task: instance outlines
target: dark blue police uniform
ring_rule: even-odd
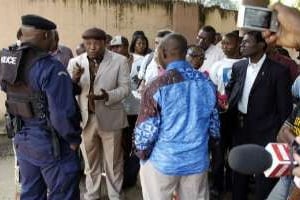
[[[14,140],[18,161],[20,168],[22,188],[21,199],[27,200],[40,199],[46,199],[47,187],[49,192],[49,199],[66,200],[68,199],[73,200],[79,199],[79,174],[80,166],[77,153],[68,147],[71,144],[80,144],[81,140],[80,135],[81,134],[80,121],[76,104],[72,89],[72,83],[71,79],[65,70],[62,64],[50,56],[37,61],[32,68],[29,74],[30,86],[37,91],[44,91],[47,97],[49,114],[52,127],[57,131],[60,145],[60,158],[55,158],[53,150],[52,137],[47,126],[47,120],[34,119],[24,120],[24,124],[21,131],[17,133]]]
[[[43,94],[37,96],[46,100],[34,100],[39,105],[33,105],[34,110],[38,110],[36,114],[31,117],[24,117],[17,108],[10,106],[13,102],[9,97],[13,97],[12,93],[15,95],[16,107],[20,106],[21,109],[26,110],[22,101],[19,97],[17,93],[10,88],[18,87],[15,83],[11,83],[9,88],[5,78],[1,78],[1,84],[2,88],[7,94],[7,111],[14,117],[21,121],[21,125],[16,133],[14,140],[21,178],[21,200],[40,200],[44,199],[59,200],[80,200],[79,188],[80,174],[80,164],[77,152],[70,148],[70,144],[81,144],[80,114],[76,100],[74,96],[72,82],[70,77],[62,64],[51,56],[46,54],[30,62],[30,66],[24,74],[26,81],[25,86],[31,90],[31,94]],[[22,18],[22,23],[36,27],[40,29],[50,30],[56,28],[55,24],[39,16],[29,15]],[[44,106],[45,113],[41,111]],[[26,90],[23,94],[27,95]],[[8,59],[3,59],[4,62]],[[16,114],[12,113],[13,110]]]

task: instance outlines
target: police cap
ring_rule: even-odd
[[[40,16],[36,15],[28,14],[30,15],[25,15],[21,17],[22,23],[22,25],[27,26],[32,26],[37,29],[47,30],[51,30],[56,29],[56,24],[49,20]]]
[[[85,39],[93,39],[102,40],[106,40],[106,35],[105,31],[102,30],[98,28],[94,27],[94,28],[87,29],[82,35],[82,38]]]

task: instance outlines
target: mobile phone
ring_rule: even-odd
[[[272,32],[277,32],[279,24],[277,19],[277,15],[276,12],[269,9],[268,8],[260,7],[245,5],[241,5],[238,12],[237,27],[242,29],[253,30],[262,31],[269,30]]]

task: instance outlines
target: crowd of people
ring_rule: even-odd
[[[232,200],[247,200],[251,183],[255,200],[284,200],[300,186],[293,183],[291,177],[276,179],[266,178],[263,173],[249,176],[231,170],[227,163],[227,156],[230,149],[243,144],[256,144],[265,147],[269,142],[300,143],[299,118],[299,106],[300,88],[299,67],[283,47],[290,47],[300,49],[300,11],[276,3],[272,8],[277,11],[281,29],[276,33],[249,30],[242,35],[237,30],[220,35],[213,26],[203,26],[195,36],[196,44],[189,44],[184,36],[171,30],[159,30],[156,35],[153,50],[149,48],[149,42],[144,31],[134,31],[130,44],[127,38],[121,35],[111,36],[102,29],[94,27],[82,32],[82,42],[76,48],[74,58],[70,48],[61,45],[55,23],[40,16],[32,15],[22,16],[22,24],[17,35],[18,42],[1,52],[0,78],[1,88],[7,95],[6,106],[7,130],[12,134],[17,161],[20,172],[20,200],[44,199],[62,199],[79,200],[81,192],[86,200],[100,200],[100,187],[105,173],[108,196],[111,200],[123,199],[122,189],[134,186],[140,180],[144,200],[169,200],[173,198],[182,200],[211,199],[222,200],[226,192],[232,192]],[[83,177],[86,189],[79,191],[79,182]],[[300,178],[300,167],[295,167],[292,173]],[[300,164],[300,155],[294,153],[294,159]]]

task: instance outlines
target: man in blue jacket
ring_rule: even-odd
[[[162,42],[159,47],[158,60],[161,66],[166,69],[165,74],[159,77],[148,86],[143,94],[141,102],[141,107],[135,130],[135,140],[136,154],[142,159],[140,174],[144,200],[163,199],[170,199],[175,190],[181,200],[209,199],[207,172],[209,167],[208,139],[211,137],[215,139],[219,139],[219,121],[218,112],[216,106],[216,91],[211,81],[200,72],[193,69],[191,65],[185,61],[185,57],[187,48],[187,41],[182,35],[176,34],[169,34]]]
[[[3,51],[1,56],[0,79],[2,88],[7,95],[6,105],[7,111],[7,130],[12,137],[15,132],[14,142],[18,161],[20,169],[22,189],[21,194],[21,200],[45,199],[66,200],[80,200],[79,185],[80,176],[79,171],[80,164],[76,150],[81,142],[80,114],[74,96],[72,83],[71,79],[62,64],[51,56],[48,53],[53,41],[53,30],[57,27],[54,23],[44,18],[34,15],[26,15],[22,17],[22,46],[16,48]]]

